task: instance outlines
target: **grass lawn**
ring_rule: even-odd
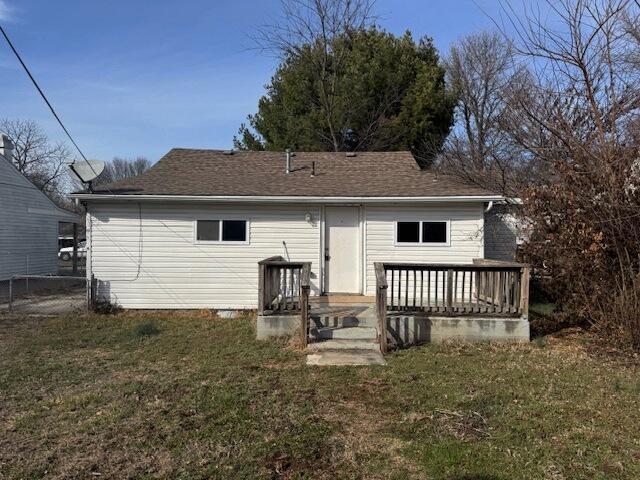
[[[547,316],[552,314],[555,308],[555,304],[550,302],[539,302],[530,304],[529,309],[530,313],[534,315],[543,316]]]
[[[640,367],[594,356],[579,340],[547,340],[519,346],[477,345],[424,346],[387,355],[388,367],[310,368],[303,366],[304,356],[283,343],[255,341],[252,319],[221,320],[206,314],[127,314],[50,319],[0,318],[0,478],[293,478],[334,479],[350,478],[509,479],[640,478]]]

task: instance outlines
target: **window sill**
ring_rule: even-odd
[[[248,245],[251,243],[248,241],[209,241],[201,240],[195,242],[195,245]]]
[[[450,247],[452,243],[448,242],[444,243],[428,242],[394,242],[394,247]]]

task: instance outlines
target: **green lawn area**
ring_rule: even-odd
[[[304,355],[288,347],[284,342],[256,342],[252,318],[225,320],[206,314],[126,314],[50,319],[0,318],[0,478],[281,478],[500,479],[640,479],[640,367],[618,361],[601,359],[586,351],[584,342],[551,340],[516,346],[454,344],[414,348],[387,355],[388,367],[304,367]]]

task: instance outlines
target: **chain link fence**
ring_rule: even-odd
[[[90,282],[86,277],[76,276],[60,276],[50,275],[44,276],[30,275],[16,276],[6,281],[0,282],[0,313],[4,313],[24,315],[62,315],[87,312],[90,298]]]

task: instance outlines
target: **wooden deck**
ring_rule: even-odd
[[[374,262],[376,278],[376,312],[380,333],[381,349],[384,354],[387,350],[387,315],[400,315],[413,313],[432,314],[448,316],[484,317],[488,316],[522,318],[528,318],[529,286],[530,267],[524,264],[481,259],[475,259],[472,264],[422,264]]]
[[[278,256],[259,261],[259,283],[258,314],[262,316],[299,314],[300,322],[299,332],[302,343],[305,347],[309,339],[310,320],[314,320],[316,329],[325,328],[346,327],[346,322],[353,322],[355,327],[371,321],[369,328],[376,331],[382,353],[387,352],[388,331],[388,317],[414,317],[419,322],[424,322],[425,316],[442,317],[464,317],[471,318],[502,317],[502,322],[511,322],[515,319],[523,319],[527,325],[528,335],[529,266],[524,264],[477,259],[471,264],[430,264],[374,263],[376,278],[376,295],[349,295],[341,294],[310,297],[310,274],[311,264],[307,262],[289,262]]]

